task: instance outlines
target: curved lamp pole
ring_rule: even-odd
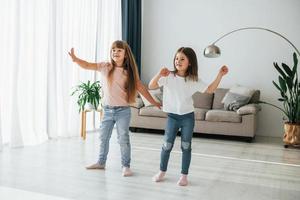
[[[219,57],[221,54],[220,48],[218,46],[214,45],[223,38],[235,32],[252,29],[261,30],[267,31],[279,36],[288,42],[295,50],[300,57],[300,53],[299,51],[293,43],[285,37],[279,33],[272,30],[260,27],[246,27],[244,28],[240,28],[229,32],[225,34],[219,38],[210,45],[205,48],[204,51],[204,56],[207,57],[212,58]]]

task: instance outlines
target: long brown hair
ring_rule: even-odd
[[[174,69],[174,74],[176,74],[178,70],[176,69],[175,62],[176,56],[178,53],[182,53],[188,58],[189,64],[188,68],[185,74],[185,79],[187,80],[198,81],[198,65],[197,58],[196,54],[192,48],[188,47],[180,47],[175,54],[173,61]]]
[[[126,41],[119,40],[115,41],[114,41],[111,47],[110,54],[111,54],[113,49],[116,48],[124,49],[125,51],[125,56],[123,64],[123,70],[125,70],[127,75],[126,87],[127,95],[127,100],[130,104],[131,103],[135,102],[135,100],[137,92],[137,81],[139,80],[139,76],[135,59],[130,47],[129,46]],[[110,58],[111,56],[112,69],[109,71],[108,76],[108,80],[109,84],[111,84],[113,71],[114,71],[116,66],[117,66],[115,62],[113,60],[111,55]]]

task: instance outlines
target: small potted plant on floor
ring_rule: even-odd
[[[294,64],[292,68],[284,63],[281,64],[281,68],[275,61],[274,66],[279,73],[278,82],[273,81],[274,86],[279,90],[281,97],[277,99],[283,104],[283,109],[273,104],[261,101],[260,103],[264,103],[275,107],[281,110],[284,114],[287,120],[284,125],[284,134],[283,139],[286,149],[290,145],[300,145],[300,85],[298,77],[298,71],[297,69],[298,65],[298,61],[297,54],[294,52],[293,57]]]
[[[78,98],[77,103],[79,107],[79,112],[86,110],[97,110],[99,103],[101,99],[100,91],[101,87],[99,81],[96,81],[92,83],[88,80],[87,83],[82,83],[76,86],[74,91],[73,91],[71,95],[74,96],[72,95],[78,94]]]

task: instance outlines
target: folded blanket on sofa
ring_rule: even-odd
[[[225,95],[227,96],[224,102],[224,106],[225,110],[229,110],[234,111],[238,110],[241,106],[246,105],[249,101],[251,97],[241,95],[229,92]]]
[[[224,108],[225,110],[236,111],[242,106],[246,105],[250,100],[255,91],[256,90],[249,89],[249,88],[238,85],[237,85],[233,87],[227,92],[222,101],[223,104],[224,102]]]

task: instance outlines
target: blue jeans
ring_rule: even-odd
[[[195,121],[194,112],[182,115],[180,115],[169,113],[168,114],[167,123],[165,131],[164,139],[164,143],[162,147],[161,155],[160,168],[161,171],[167,171],[168,161],[169,161],[170,153],[173,147],[178,130],[181,129],[181,139],[182,161],[182,168],[181,173],[184,174],[188,174],[190,164],[191,160],[191,143]]]
[[[121,162],[122,166],[126,167],[130,167],[131,155],[131,148],[129,136],[129,128],[131,113],[130,107],[114,106],[104,106],[103,111],[104,109],[104,115],[100,127],[100,153],[98,163],[102,165],[106,164],[107,157],[109,150],[109,143],[114,125],[115,123],[117,128],[118,140],[119,145],[120,143],[121,158]]]

